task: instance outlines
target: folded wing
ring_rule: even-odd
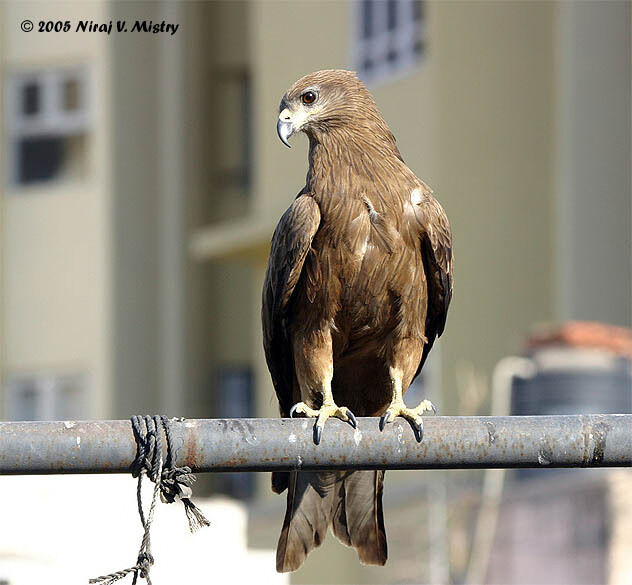
[[[424,347],[422,358],[415,376],[419,374],[434,343],[435,339],[443,333],[453,288],[453,260],[451,231],[449,221],[445,212],[439,203],[433,196],[430,190],[426,187],[423,195],[418,202],[414,205],[415,217],[418,223],[421,242],[421,251],[428,287],[428,303],[425,333],[428,341]]]
[[[263,289],[262,310],[263,339],[265,355],[279,402],[281,416],[287,417],[293,402],[294,366],[287,328],[287,312],[292,296],[304,270],[305,261],[310,252],[312,240],[318,229],[321,218],[319,207],[310,195],[299,195],[282,217],[274,233],[272,240],[270,258]],[[307,278],[314,280],[314,274],[306,274]]]

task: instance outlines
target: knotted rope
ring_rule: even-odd
[[[151,551],[150,534],[158,493],[164,503],[173,503],[177,498],[183,502],[191,532],[210,524],[198,507],[191,501],[192,485],[196,478],[189,467],[175,467],[170,420],[165,416],[131,416],[131,423],[137,446],[137,454],[132,466],[132,476],[138,478],[137,491],[138,512],[144,531],[136,566],[88,580],[92,584],[110,585],[133,572],[132,585],[136,585],[138,577],[146,579],[148,585],[152,585],[149,573],[154,561]],[[144,514],[141,491],[142,481],[144,474],[155,484],[148,514]],[[166,454],[163,461],[163,446],[161,428],[166,438]]]

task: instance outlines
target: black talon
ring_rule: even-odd
[[[413,423],[413,427],[415,434],[416,439],[418,443],[421,443],[423,438],[424,432],[423,428],[423,424],[421,421],[418,423]]]
[[[317,445],[320,444],[321,439],[322,435],[322,427],[321,427],[316,424],[315,423],[313,434],[314,443]]]
[[[348,409],[346,413],[349,419],[349,421],[352,427],[355,429],[357,428],[357,420],[354,414],[349,410]]]
[[[297,408],[297,404],[296,404],[292,406],[289,413],[289,417],[292,418],[293,418],[294,413],[295,413]]]
[[[380,417],[379,426],[380,431],[383,431],[385,427],[387,414],[386,413]]]
[[[431,403],[431,408],[433,412],[434,415],[437,415],[437,410],[435,406]]]

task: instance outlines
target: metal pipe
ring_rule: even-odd
[[[410,425],[404,419],[397,419],[380,433],[377,418],[359,418],[357,430],[334,418],[327,422],[320,445],[314,445],[312,436],[313,419],[173,419],[172,429],[177,466],[187,465],[197,472],[338,469],[381,469],[496,468],[536,467],[613,467],[632,466],[632,415],[564,415],[560,416],[465,417],[426,417],[424,441],[417,443]],[[66,421],[62,422],[0,422],[0,474],[128,473],[137,450],[129,421]]]
[[[484,478],[481,502],[478,513],[467,571],[464,583],[468,585],[474,585],[485,581],[496,535],[498,520],[507,470],[503,469],[487,469],[484,473]],[[491,411],[492,415],[500,416],[509,415],[511,406],[511,395],[513,383],[515,378],[530,379],[538,372],[533,360],[528,358],[515,356],[509,356],[500,360],[495,366],[492,376]]]

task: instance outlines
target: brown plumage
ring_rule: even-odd
[[[351,71],[327,70],[313,73],[297,81],[286,93],[281,103],[278,127],[279,135],[284,142],[295,132],[304,131],[309,139],[309,168],[306,183],[275,229],[263,292],[262,315],[265,353],[283,417],[294,411],[318,418],[315,427],[315,439],[318,443],[326,420],[331,415],[355,424],[352,412],[359,416],[382,416],[381,426],[400,414],[415,424],[421,441],[421,414],[433,406],[425,400],[417,409],[407,409],[401,397],[420,370],[437,336],[442,334],[452,291],[452,259],[450,226],[446,215],[429,188],[405,166],[394,139],[364,84]],[[272,486],[277,493],[288,490],[286,514],[277,550],[277,571],[293,571],[300,566],[309,552],[323,541],[329,526],[340,541],[356,549],[362,563],[384,565],[387,553],[382,507],[383,471],[273,473]]]

